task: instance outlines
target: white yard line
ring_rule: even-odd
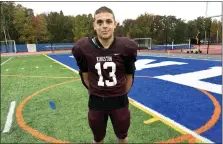
[[[12,101],[10,107],[7,117],[4,129],[2,133],[6,133],[9,132],[10,129],[12,124],[14,111],[16,103],[15,101]]]
[[[45,56],[59,64],[72,71],[78,74],[79,72],[76,70],[58,61],[54,59],[47,55],[43,55]]]
[[[10,57],[10,58],[2,63],[1,62],[1,66],[13,58],[14,57]]]

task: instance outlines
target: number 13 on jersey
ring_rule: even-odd
[[[106,86],[111,87],[111,86],[115,86],[117,83],[116,74],[115,76],[116,68],[116,64],[113,62],[105,62],[103,65],[103,69],[107,69],[109,67],[113,68],[111,69],[113,70],[109,73],[109,77],[111,77],[113,81],[109,82],[111,81],[107,80],[104,81],[104,79],[102,75],[101,69],[102,67],[101,68],[101,63],[96,63],[95,68],[95,70],[96,68],[99,76],[98,86],[105,86],[106,83]]]

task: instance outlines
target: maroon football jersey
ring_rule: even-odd
[[[125,87],[126,83],[126,63],[124,62],[124,58],[130,60],[134,63],[136,59],[137,53],[137,45],[131,40],[127,38],[119,37],[115,38],[111,46],[107,49],[102,48],[97,46],[92,40],[92,38],[85,37],[79,40],[72,49],[72,53],[76,59],[80,70],[84,72],[88,72],[89,78],[89,86],[88,90],[90,94],[102,97],[113,97],[125,95],[126,93]]]

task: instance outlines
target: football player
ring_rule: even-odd
[[[72,53],[76,61],[79,68],[79,73],[81,77],[83,85],[88,89],[89,95],[89,100],[88,105],[89,109],[88,114],[88,122],[93,134],[95,143],[103,143],[104,138],[106,134],[106,129],[107,125],[108,117],[110,117],[113,127],[119,143],[128,143],[128,130],[130,126],[130,116],[128,96],[127,95],[131,88],[134,80],[135,64],[137,53],[138,46],[135,42],[128,38],[122,37],[114,37],[114,31],[117,25],[113,11],[109,8],[105,7],[101,7],[95,11],[94,18],[93,27],[97,34],[97,37],[85,37],[77,41],[72,49]]]

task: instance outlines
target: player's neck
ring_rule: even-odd
[[[98,39],[102,45],[105,49],[109,48],[112,43],[113,43],[114,37],[113,35],[110,39],[105,40],[101,39],[98,37]]]

